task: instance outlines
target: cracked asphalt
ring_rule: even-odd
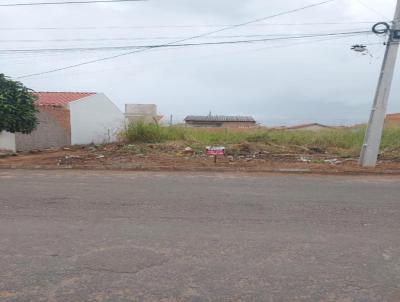
[[[336,176],[215,174],[59,171],[0,170],[0,301],[144,301],[197,301],[283,301],[322,301],[365,302],[400,301],[400,177],[357,176],[353,177]]]

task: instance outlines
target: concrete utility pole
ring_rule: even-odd
[[[400,40],[400,0],[397,0],[397,3],[394,20],[391,26],[384,23],[379,23],[374,26],[374,33],[381,34],[389,33],[389,37],[377,89],[367,129],[363,146],[362,147],[359,164],[364,167],[375,167],[377,162],[386,114],[388,101],[394,73],[398,52]],[[382,25],[386,26],[382,31],[377,28]]]

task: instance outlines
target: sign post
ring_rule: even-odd
[[[214,163],[218,162],[217,161],[217,156],[224,156],[225,154],[225,147],[219,146],[210,146],[206,147],[206,154],[209,156],[213,156],[214,158]]]

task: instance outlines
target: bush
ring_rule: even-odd
[[[0,73],[0,132],[4,130],[13,133],[19,132],[27,134],[31,133],[36,127],[38,122],[36,114],[37,112],[35,105],[36,98],[30,89],[26,88],[22,83],[9,79],[5,75]]]

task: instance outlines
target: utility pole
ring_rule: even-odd
[[[389,34],[389,38],[387,44],[385,56],[383,62],[378,84],[367,129],[361,152],[359,163],[362,167],[375,167],[377,162],[385,120],[390,92],[397,58],[400,40],[400,0],[397,0],[395,15],[392,25],[382,22],[377,24],[373,27],[373,31],[377,34]]]

